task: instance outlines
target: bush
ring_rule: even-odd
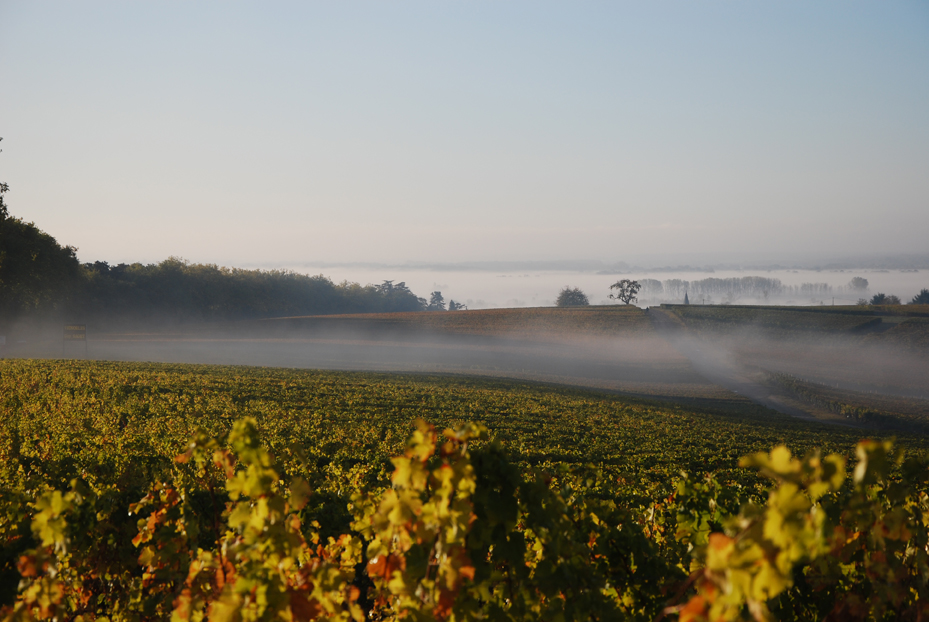
[[[872,305],[898,305],[902,304],[900,298],[894,295],[887,295],[883,293],[877,293],[871,298],[870,303]]]
[[[572,289],[566,286],[559,294],[556,300],[556,306],[563,307],[589,306],[589,300],[586,294],[576,287]]]

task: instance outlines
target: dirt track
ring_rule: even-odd
[[[657,330],[668,343],[689,360],[694,369],[710,382],[746,397],[759,404],[789,415],[811,420],[820,418],[827,414],[812,406],[804,404],[788,393],[765,383],[762,372],[753,371],[736,361],[731,351],[705,339],[699,339],[684,328],[679,320],[666,311],[654,308],[649,310],[649,316]]]
[[[690,330],[674,312],[653,307],[648,313],[656,332],[690,362],[694,369],[710,382],[745,396],[757,403],[794,416],[848,424],[847,419],[795,395],[772,379],[772,374],[785,374],[804,381],[859,393],[908,400],[907,409],[929,414],[929,359],[892,345],[871,343],[854,333],[820,333],[803,330],[772,332],[748,325],[727,327],[725,331]]]

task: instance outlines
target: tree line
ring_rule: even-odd
[[[725,292],[728,301],[737,300],[747,293],[760,296],[766,300],[771,293],[787,293],[820,294],[833,291],[828,284],[805,283],[800,286],[784,286],[779,279],[771,279],[763,277],[736,277],[724,279],[712,278],[692,282],[678,279],[670,279],[663,282],[653,279],[644,279],[640,281],[624,279],[611,285],[609,298],[623,302],[627,305],[636,301],[640,290],[647,295],[655,295],[668,294],[675,298],[680,298],[683,294],[684,304],[689,304],[689,292],[696,295]],[[560,291],[555,306],[562,307],[589,306],[589,297],[580,289],[566,286]],[[861,298],[857,301],[857,305],[898,305],[903,304],[898,296],[878,292],[869,299]],[[854,277],[844,289],[851,291],[865,292],[870,284],[863,277]],[[923,288],[908,304],[929,304],[929,289]]]
[[[757,276],[719,278],[713,277],[692,281],[681,279],[669,279],[662,281],[655,279],[645,279],[641,281],[643,294],[649,297],[665,297],[671,299],[681,299],[686,294],[697,296],[716,295],[736,299],[744,297],[760,299],[776,296],[824,296],[834,293],[833,287],[826,283],[803,283],[799,285],[786,285],[780,279]],[[865,279],[865,290],[868,283]]]
[[[34,224],[11,215],[3,196],[9,189],[8,184],[0,184],[0,323],[8,323],[25,316],[62,319],[74,322],[88,317],[106,321],[140,321],[164,323],[235,320],[296,315],[417,311],[446,309],[441,292],[433,292],[431,301],[417,296],[402,282],[385,281],[378,285],[363,285],[346,281],[336,284],[323,275],[306,275],[284,270],[248,270],[193,263],[174,257],[152,264],[139,263],[111,265],[104,261],[80,264],[75,247],[62,245]]]

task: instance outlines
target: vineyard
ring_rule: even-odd
[[[313,619],[424,620],[739,619],[916,619],[927,614],[927,440],[922,434],[861,443],[859,430],[800,422],[748,404],[738,413],[652,403],[608,394],[509,381],[455,377],[302,371],[236,367],[47,361],[1,361],[0,366],[0,598],[5,619],[107,620],[296,620]]]
[[[868,337],[873,340],[894,345],[906,350],[925,353],[929,351],[929,318],[918,317],[905,320],[897,324],[884,333]]]
[[[747,307],[710,307],[697,305],[689,306],[682,305],[673,307],[675,313],[685,320],[688,326],[700,330],[728,331],[738,325],[763,331],[802,331],[824,333],[837,333],[861,330],[878,325],[882,320],[878,316],[853,313],[814,313],[783,308]]]
[[[772,374],[771,378],[773,382],[786,388],[794,394],[810,403],[820,406],[851,421],[862,424],[869,424],[885,430],[906,430],[924,434],[929,433],[929,418],[927,418],[927,403],[925,399],[909,398],[898,396],[856,392],[846,389],[838,389],[823,383],[808,382],[787,374]]]

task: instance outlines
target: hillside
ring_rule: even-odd
[[[341,315],[275,318],[242,325],[251,328],[284,331],[357,329],[499,337],[568,339],[580,337],[633,336],[646,336],[654,331],[645,311],[636,306],[616,306],[550,307],[449,311],[443,312]]]
[[[646,310],[619,305],[607,306],[311,316],[202,324],[165,328],[154,325],[133,329],[89,327],[87,349],[63,346],[60,326],[25,343],[7,344],[4,356],[55,358],[63,356],[110,360],[232,364],[340,370],[444,373],[513,378],[600,389],[728,409],[748,400],[800,417],[849,422],[845,415],[812,402],[769,380],[772,374],[782,374],[851,391],[912,398],[929,417],[925,379],[929,369],[923,331],[926,318],[901,315],[899,310],[847,308],[835,314],[816,308],[666,306]],[[903,311],[925,314],[925,308],[906,306]]]

